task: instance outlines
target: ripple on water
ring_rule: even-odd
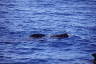
[[[95,1],[87,1],[89,0],[83,1],[84,0],[76,1],[68,1],[56,0],[50,1],[52,0],[41,1],[37,1],[21,0],[23,1],[17,0],[13,0],[15,1],[9,0],[0,0],[0,9],[1,7],[0,14],[0,64],[5,64],[3,63],[10,64],[38,64],[62,64],[92,64],[91,60],[89,59],[93,59],[91,55],[92,53],[96,52],[96,32],[96,28],[95,23],[96,25],[95,18],[95,11],[96,7],[95,5]],[[54,38],[50,38],[50,35],[56,34],[60,34],[61,33],[67,33],[72,34],[69,38],[59,39]],[[32,33],[33,35],[35,33],[41,33],[46,34],[46,37],[45,38],[37,39],[33,39],[29,37]]]

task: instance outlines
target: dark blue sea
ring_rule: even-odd
[[[0,64],[93,64],[92,62],[93,58],[91,54],[96,53],[96,0],[0,0]],[[70,37],[61,39],[55,38],[51,38],[50,36],[54,34],[63,34],[61,33],[66,33],[70,34]],[[35,33],[41,33],[46,35],[46,37],[37,39],[34,39],[30,37],[29,36]]]

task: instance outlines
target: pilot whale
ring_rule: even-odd
[[[30,37],[35,38],[40,38],[45,37],[45,34],[33,34],[31,35],[30,36]]]
[[[60,38],[68,38],[70,36],[66,33],[62,34],[56,34],[51,36],[51,37]]]
[[[51,38],[68,38],[69,36],[69,34],[65,33],[63,34],[58,34],[48,36]],[[47,36],[44,34],[33,34],[31,35],[30,36],[30,37],[35,38],[41,38]]]

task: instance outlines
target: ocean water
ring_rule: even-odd
[[[0,0],[0,64],[71,64],[93,64],[92,62],[93,56],[92,58],[91,54],[96,52],[96,1],[94,0]],[[69,36],[71,37],[62,39],[53,38],[49,37],[54,34],[60,34],[62,33],[67,33],[71,35]],[[46,37],[38,39],[33,39],[29,37],[32,33],[33,35],[35,33],[39,33],[46,34]]]

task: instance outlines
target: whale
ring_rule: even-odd
[[[61,34],[56,34],[48,36],[51,38],[68,38],[69,36],[69,34],[65,33]],[[45,34],[31,34],[30,37],[35,38],[42,38],[46,36]]]
[[[56,34],[51,36],[51,37],[58,38],[68,38],[69,36],[69,34],[65,33],[63,34]]]
[[[30,37],[35,38],[40,38],[45,37],[45,34],[33,34],[31,35],[30,36]]]

